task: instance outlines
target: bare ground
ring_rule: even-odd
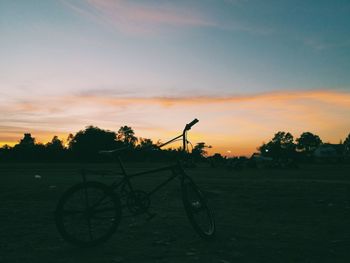
[[[310,166],[295,170],[254,170],[232,171],[202,167],[188,171],[197,183],[205,192],[214,211],[217,225],[217,237],[210,242],[201,240],[193,230],[188,222],[181,201],[178,182],[173,182],[152,200],[152,211],[158,215],[148,223],[144,217],[136,218],[123,218],[116,234],[106,243],[96,248],[80,249],[67,244],[59,235],[54,225],[53,214],[57,201],[64,190],[75,183],[80,182],[79,169],[88,166],[97,170],[115,169],[115,165],[97,164],[0,164],[0,224],[0,262],[58,262],[219,262],[224,263],[233,262],[350,262],[350,232],[350,185],[349,166]],[[157,174],[134,179],[138,189],[148,189],[158,181],[165,178],[166,174]],[[115,178],[107,174],[106,176],[90,176],[89,179],[108,183]],[[138,164],[129,164],[130,170],[135,171],[150,165]]]

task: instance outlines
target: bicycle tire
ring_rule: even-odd
[[[63,239],[72,244],[81,247],[89,247],[98,245],[108,240],[116,230],[121,220],[122,211],[119,196],[115,193],[106,185],[99,182],[89,181],[90,182],[80,183],[73,186],[66,191],[59,200],[55,212],[55,220],[56,226]]]
[[[181,182],[181,186],[182,198],[185,210],[190,223],[199,236],[204,239],[212,239],[215,235],[216,229],[214,217],[212,212],[208,206],[205,197],[193,181],[188,176],[184,176],[183,180]]]

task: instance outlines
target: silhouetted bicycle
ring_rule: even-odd
[[[150,197],[159,190],[175,178],[179,177],[183,204],[190,223],[199,236],[205,239],[209,239],[213,237],[215,233],[215,224],[213,214],[209,208],[206,199],[194,182],[184,171],[181,161],[177,160],[175,164],[164,167],[131,174],[128,175],[118,154],[125,148],[108,151],[102,151],[99,153],[108,155],[115,156],[121,170],[122,178],[120,181],[114,181],[110,186],[96,181],[87,181],[84,173],[83,176],[83,182],[75,185],[68,189],[62,196],[59,201],[55,211],[55,220],[58,231],[65,240],[75,245],[87,247],[97,245],[109,239],[117,229],[122,217],[122,210],[126,208],[133,216],[145,214],[151,218],[156,215],[149,212],[151,202]],[[148,192],[134,189],[130,179],[142,175],[160,172],[171,171],[171,176],[152,190]],[[187,151],[187,132],[199,121],[196,119],[185,126],[182,134],[163,144],[158,146],[160,148],[173,142],[178,140],[182,140],[183,146],[183,151]]]

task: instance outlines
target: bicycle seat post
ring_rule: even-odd
[[[119,155],[116,157],[116,159],[117,161],[124,177],[128,177],[127,173],[126,172],[125,168]]]

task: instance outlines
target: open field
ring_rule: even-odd
[[[114,165],[98,164],[94,165],[66,164],[0,164],[0,223],[0,262],[47,262],[51,263],[62,262],[110,262],[242,262],[350,262],[350,185],[349,166],[310,166],[295,170],[253,170],[231,171],[202,167],[189,171],[199,186],[206,192],[215,213],[217,228],[217,237],[212,241],[206,242],[197,237],[187,220],[182,204],[177,180],[173,182],[153,199],[152,211],[158,214],[150,223],[141,218],[127,218],[123,219],[116,234],[108,242],[96,248],[78,249],[64,242],[56,231],[53,219],[53,211],[58,199],[65,189],[75,183],[80,182],[79,169],[85,167],[96,169],[115,169]],[[147,189],[160,179],[164,179],[165,174],[157,174],[134,179],[139,189]],[[90,176],[90,179],[109,183],[113,176]],[[131,170],[135,171],[145,166],[140,164],[130,164]],[[34,175],[40,175],[42,179],[37,179]]]

